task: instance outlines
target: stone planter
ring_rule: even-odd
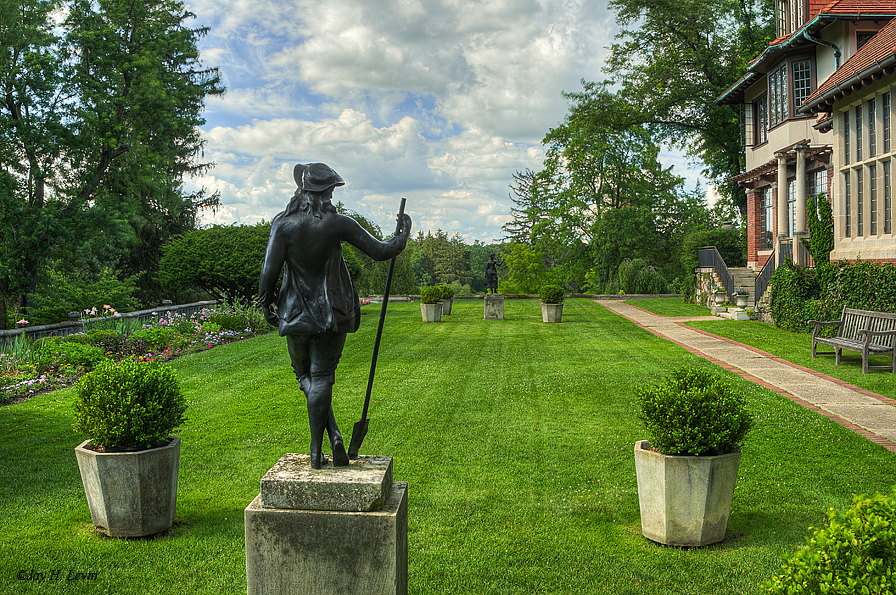
[[[714,300],[716,304],[720,305],[726,302],[727,300],[727,296],[725,292],[715,292],[714,295]]]
[[[422,320],[424,323],[435,322],[440,322],[442,314],[442,302],[438,302],[433,304],[421,303],[421,310]]]
[[[542,318],[544,323],[557,323],[561,322],[563,304],[561,303],[557,304],[540,302]]]
[[[663,544],[681,546],[704,546],[724,540],[741,456],[740,452],[714,456],[684,456],[666,455],[649,449],[649,441],[636,441],[634,449],[641,518],[642,534],[649,539]]]
[[[443,316],[452,314],[451,313],[453,302],[453,298],[449,298],[442,300],[442,314]]]
[[[117,537],[137,537],[157,534],[170,528],[175,514],[180,445],[180,437],[171,437],[171,442],[166,446],[139,451],[99,453],[89,447],[90,439],[74,448],[94,527],[106,535]]]
[[[748,295],[744,295],[736,294],[734,297],[736,307],[741,308],[746,308],[748,300]]]

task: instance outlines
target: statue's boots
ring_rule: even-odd
[[[341,433],[336,423],[334,412],[331,405],[329,412],[327,423],[327,431],[329,436],[334,466],[349,466],[349,460]]]
[[[331,405],[332,401],[332,386],[336,378],[331,374],[318,376],[314,375],[309,379],[304,375],[300,380],[300,386],[306,394],[308,407],[309,423],[312,439],[310,447],[312,469],[319,469],[329,461],[322,453],[323,432],[327,431],[332,449],[334,466],[349,466],[349,461],[342,436],[336,423],[334,412]]]

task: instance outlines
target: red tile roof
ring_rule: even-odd
[[[896,0],[835,0],[827,2],[810,0],[810,15],[813,17],[819,14],[844,15],[859,14],[867,15],[882,14],[890,14],[896,7]],[[820,5],[820,7],[816,12],[815,8]]]
[[[853,55],[804,101],[804,105],[819,104],[826,95],[831,95],[841,90],[851,92],[847,88],[840,89],[847,81],[851,81],[850,86],[857,80],[868,78],[872,75],[883,70],[882,62],[888,58],[896,57],[896,19],[893,19]]]
[[[813,18],[820,13],[822,8],[830,2],[830,0],[809,0],[809,19]]]

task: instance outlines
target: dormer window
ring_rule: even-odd
[[[805,24],[806,20],[806,0],[777,0],[775,4],[776,20],[776,32],[778,37],[790,34],[797,30]]]
[[[790,21],[790,2],[787,0],[778,0],[776,3],[776,23],[777,35],[778,37],[789,34],[791,32]]]

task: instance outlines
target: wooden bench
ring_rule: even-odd
[[[855,309],[844,307],[840,320],[828,322],[811,320],[807,323],[815,326],[812,335],[812,357],[816,358],[818,354],[835,354],[835,366],[841,363],[841,351],[845,349],[862,354],[862,372],[868,374],[869,368],[889,369],[896,374],[896,350],[893,345],[896,340],[896,314]],[[892,355],[892,366],[869,366],[869,355]],[[821,327],[838,326],[836,337],[819,337]],[[817,352],[818,343],[833,347],[835,352]]]

